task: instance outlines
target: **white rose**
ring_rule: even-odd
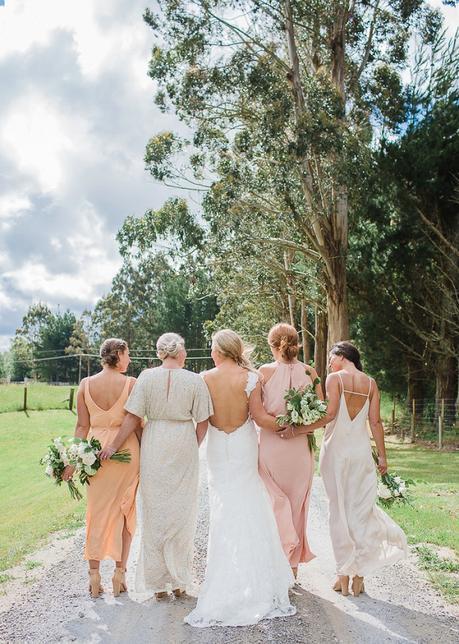
[[[51,465],[48,465],[45,470],[46,475],[50,477],[54,476],[53,475],[53,467],[52,469]]]
[[[399,486],[399,491],[402,496],[406,491],[406,486],[404,481],[402,481]]]
[[[96,455],[92,452],[86,452],[88,453],[84,453],[81,457],[82,463],[83,461],[84,465],[91,466],[96,460],[97,459]]]
[[[382,484],[381,483],[378,487],[378,496],[383,499],[388,499],[392,497],[391,491],[389,489],[386,485]]]
[[[87,445],[83,442],[78,445],[78,449],[77,452],[79,457],[82,457],[85,453],[85,452]]]
[[[69,448],[68,452],[71,457],[76,457],[78,454],[78,445],[76,444],[72,444]]]
[[[97,470],[92,468],[92,467],[86,465],[85,467],[84,465],[84,471],[85,471],[87,475],[92,476],[95,474],[96,474]]]
[[[291,413],[291,418],[293,423],[298,423],[299,419],[299,415],[297,411],[296,410],[292,410]]]
[[[394,481],[398,486],[402,481],[401,477],[397,476],[394,477]]]
[[[397,497],[401,496],[401,494],[399,490],[397,489],[396,488],[393,492],[393,494],[396,498]]]
[[[60,456],[61,456],[61,460],[62,462],[65,466],[69,465],[69,461],[66,452],[62,452]]]

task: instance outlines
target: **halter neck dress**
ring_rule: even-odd
[[[314,457],[309,448],[307,437],[303,435],[283,441],[275,432],[261,429],[259,436],[259,472],[270,496],[283,548],[291,566],[295,568],[301,563],[309,562],[315,556],[310,550],[307,538],[307,522],[314,469]],[[288,389],[303,387],[312,383],[311,379],[306,373],[306,366],[300,362],[287,363],[277,362],[274,373],[263,387],[263,404],[266,411],[273,416],[286,413],[284,395]]]

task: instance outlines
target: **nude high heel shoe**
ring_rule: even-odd
[[[113,593],[116,598],[121,593],[127,591],[127,587],[125,577],[125,569],[116,567],[112,579]]]
[[[336,592],[341,592],[343,596],[348,596],[349,592],[349,576],[342,576],[340,575],[334,585],[333,588]]]
[[[98,570],[89,570],[89,591],[92,598],[98,598],[103,591],[101,584],[101,579],[100,574]]]
[[[353,594],[355,597],[359,596],[361,592],[364,592],[364,578],[359,576],[354,576],[352,580],[352,590]]]

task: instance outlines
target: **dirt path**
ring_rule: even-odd
[[[358,598],[342,597],[330,589],[334,568],[327,528],[326,503],[321,479],[315,479],[310,518],[310,543],[318,558],[306,566],[300,567],[299,580],[301,586],[293,591],[292,600],[297,607],[297,616],[266,621],[252,627],[217,629],[195,629],[183,624],[183,618],[195,604],[195,597],[167,600],[159,603],[152,600],[142,603],[134,594],[116,599],[108,591],[102,599],[94,601],[88,598],[86,587],[86,568],[82,559],[83,531],[79,530],[72,538],[57,534],[48,546],[29,557],[29,561],[39,561],[43,564],[30,570],[20,567],[8,572],[17,579],[2,586],[7,593],[0,597],[0,641],[9,643],[28,642],[49,644],[56,642],[159,644],[262,644],[268,642],[283,644],[309,644],[339,642],[353,644],[379,644],[389,642],[450,644],[459,642],[458,610],[448,607],[415,566],[414,559],[389,568],[366,583],[367,593]],[[204,572],[208,517],[205,470],[202,466],[201,500],[195,569],[196,584],[192,592],[194,596]],[[103,561],[102,572],[108,589],[112,566]],[[128,580],[132,585],[134,563],[129,569]],[[135,562],[138,541],[134,541],[132,558]]]

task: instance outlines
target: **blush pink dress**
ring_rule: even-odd
[[[270,495],[284,551],[289,560],[291,567],[296,568],[299,563],[306,563],[316,556],[310,550],[307,538],[307,521],[314,470],[314,458],[309,448],[307,437],[303,435],[283,441],[275,432],[261,428],[259,440],[259,473]],[[263,388],[263,404],[267,413],[275,416],[286,413],[284,395],[291,386],[296,388],[311,384],[311,378],[305,373],[305,365],[299,362],[288,363],[278,362],[275,371]]]

